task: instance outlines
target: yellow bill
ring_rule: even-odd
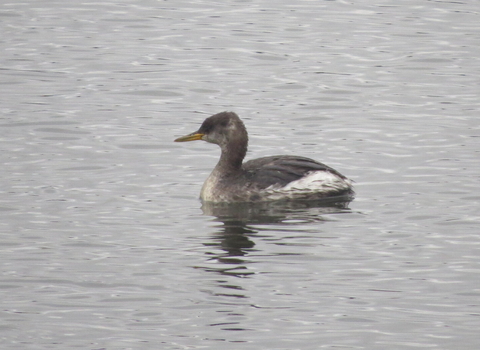
[[[204,135],[203,133],[199,133],[195,132],[196,133],[189,134],[178,138],[173,141],[176,142],[185,142],[189,141],[202,140],[202,138]]]

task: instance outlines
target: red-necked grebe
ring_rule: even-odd
[[[346,197],[353,198],[354,193],[351,181],[334,169],[314,160],[304,157],[284,155],[265,157],[243,162],[248,147],[248,136],[245,126],[238,116],[232,112],[221,112],[206,119],[202,124],[199,130],[190,134],[176,139],[175,142],[202,140],[219,145],[221,149],[221,156],[218,163],[203,185],[200,196],[201,200],[207,202],[251,202],[281,200],[320,200],[335,197]]]

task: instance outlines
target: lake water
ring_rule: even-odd
[[[303,349],[480,349],[480,8],[477,1],[259,1],[119,1],[73,2],[41,0],[0,4],[1,49],[0,64],[0,171],[1,175],[0,210],[0,344],[2,349]],[[201,186],[219,157],[218,147],[203,142],[176,144],[174,138],[196,130],[205,117],[226,110],[236,111],[251,132],[248,159],[275,154],[296,154],[318,159],[356,181],[356,199],[347,206],[279,206],[227,208],[202,207],[198,197]]]

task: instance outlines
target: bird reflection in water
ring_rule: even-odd
[[[338,197],[320,201],[287,201],[252,203],[220,203],[204,202],[202,208],[203,214],[215,217],[215,220],[224,224],[215,235],[213,241],[203,244],[221,249],[222,254],[210,252],[212,259],[224,264],[221,268],[207,268],[207,270],[217,272],[224,275],[233,275],[237,277],[245,277],[254,273],[246,267],[252,260],[243,258],[252,253],[256,252],[254,240],[263,236],[261,230],[257,225],[270,225],[274,226],[288,225],[291,230],[291,225],[326,221],[322,215],[350,212],[348,205],[351,199],[347,197]]]

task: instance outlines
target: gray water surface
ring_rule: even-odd
[[[0,265],[0,344],[2,349],[380,349],[476,349],[480,347],[480,122],[480,21],[477,1],[385,1],[369,2],[319,1],[122,1],[72,2],[43,0],[0,4],[0,148]],[[296,154],[320,160],[356,181],[356,199],[346,206],[304,205],[226,208],[201,205],[198,199],[200,187],[220,156],[216,146],[200,142],[175,145],[172,139],[196,130],[205,117],[226,109],[241,115],[250,133],[249,159],[276,154]]]

